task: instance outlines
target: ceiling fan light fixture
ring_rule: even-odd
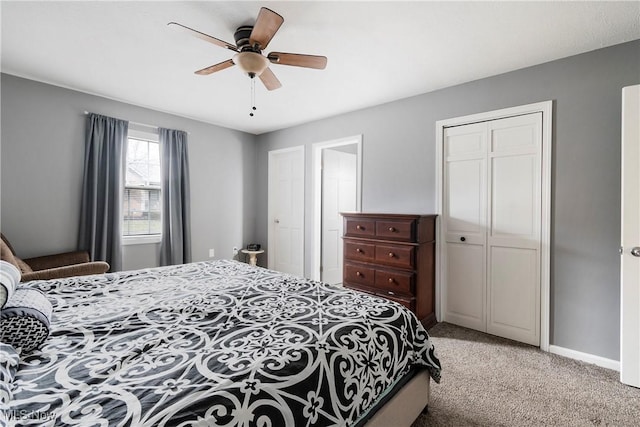
[[[257,75],[267,90],[272,91],[283,86],[272,71],[270,63],[316,69],[325,69],[328,58],[322,56],[281,52],[272,52],[267,56],[262,54],[284,21],[283,17],[270,9],[262,7],[253,26],[245,25],[238,27],[234,35],[236,46],[176,22],[169,22],[168,25],[181,28],[191,32],[194,36],[213,44],[239,53],[232,58],[196,71],[196,75],[209,75],[228,68],[237,65],[241,71],[250,77],[253,84]]]
[[[251,77],[260,76],[265,69],[269,66],[270,61],[264,56],[258,53],[245,51],[236,54],[232,59],[235,64],[245,73]]]

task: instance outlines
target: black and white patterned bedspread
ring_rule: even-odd
[[[70,279],[32,282],[32,286],[44,291],[54,306],[51,335],[39,351],[21,358],[9,410],[18,425],[145,426],[267,426],[354,425],[381,395],[412,366],[426,366],[434,379],[439,380],[439,363],[427,334],[415,317],[400,305],[352,291],[232,261],[215,261]]]

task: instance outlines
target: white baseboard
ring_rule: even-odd
[[[581,352],[554,345],[549,345],[549,352],[554,354],[578,360],[597,365],[598,366],[617,371],[620,372],[620,362],[615,360],[609,359],[603,357]]]

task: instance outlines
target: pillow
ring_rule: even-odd
[[[6,408],[9,402],[12,398],[11,385],[15,376],[19,363],[19,357],[14,348],[10,345],[0,342],[0,408]]]
[[[20,271],[12,264],[4,260],[0,260],[0,309],[2,309],[14,293],[17,285],[20,281],[21,277]]]
[[[0,315],[0,341],[10,344],[23,353],[30,352],[36,349],[45,341],[49,334],[50,319],[52,312],[52,304],[41,291],[27,287],[18,287],[12,297],[7,302]]]

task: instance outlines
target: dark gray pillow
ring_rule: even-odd
[[[18,287],[3,309],[0,316],[0,341],[11,345],[23,353],[30,352],[38,348],[45,341],[49,334],[50,321],[52,313],[52,304],[41,291],[27,287]]]

